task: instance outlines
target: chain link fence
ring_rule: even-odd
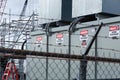
[[[114,53],[110,52],[105,54],[109,54],[107,56],[107,57],[104,55],[105,53],[106,52],[100,53],[97,54],[102,54],[105,56],[103,57],[99,56],[101,57],[88,56],[84,58],[83,57],[83,56],[78,55],[74,55],[74,54],[70,56],[66,54],[54,53],[47,53],[37,52],[27,51],[24,53],[25,52],[20,50],[16,50],[12,52],[14,52],[14,55],[7,54],[1,57],[1,74],[0,76],[2,77],[5,70],[6,63],[11,59],[14,59],[15,63],[17,67],[19,76],[19,80],[70,80],[68,79],[73,80],[120,80],[120,75],[119,77],[120,71],[120,60],[119,58],[120,56],[118,52]],[[24,61],[23,65],[23,69],[21,68],[19,68],[19,60],[23,60]],[[6,54],[8,52],[10,52],[10,50],[6,50]],[[18,61],[15,59],[19,59]],[[94,53],[95,52],[91,53],[94,54]],[[20,53],[22,54],[17,54]],[[117,54],[117,58],[116,56]],[[70,62],[70,66],[69,64]]]
[[[70,80],[120,80],[119,74],[120,72],[120,63],[111,62],[107,61],[109,62],[99,61],[87,61],[87,64],[83,62],[83,63],[82,65],[82,60],[70,60],[70,71],[67,70],[69,70],[69,63],[68,65],[69,60],[68,59],[50,58],[48,61],[48,70],[47,68],[46,65],[46,58],[42,58],[38,57],[40,58],[28,58],[26,61],[29,66],[27,66],[26,75],[26,80],[46,80],[46,69],[49,71],[48,72],[48,80],[68,80],[69,74],[70,74]],[[71,72],[69,73],[67,72]]]

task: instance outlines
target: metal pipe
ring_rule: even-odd
[[[33,11],[32,18],[32,26],[33,26],[31,31],[34,31],[35,27],[34,20],[35,22],[35,15]]]
[[[97,36],[99,33],[103,25],[103,23],[101,23],[97,31],[93,37],[92,39],[85,52],[83,55],[84,56],[88,55],[89,52],[93,44],[93,43],[97,37]]]
[[[68,55],[71,55],[71,32],[69,28],[69,42],[68,46],[69,44],[68,49]],[[70,70],[71,66],[70,59],[68,61],[68,80],[70,80],[70,74],[71,76],[70,72],[72,72]]]
[[[98,55],[98,49],[97,51],[98,47],[98,37],[97,39],[98,35],[97,34],[95,41],[95,57],[99,56]],[[97,76],[98,72],[97,70],[98,66],[97,68],[98,63],[99,62],[95,61],[95,80],[97,80]],[[98,22],[99,25],[100,23],[100,18],[99,14],[96,14],[95,16]],[[95,33],[97,30],[97,28],[95,28]]]
[[[96,36],[95,43],[95,57],[99,56],[98,55],[98,50],[97,52],[98,44],[98,40]],[[95,80],[97,80],[97,73],[98,75],[97,68],[98,62],[96,60],[95,62]],[[97,30],[95,27],[95,32]]]
[[[82,18],[81,17],[76,19],[70,24],[69,31],[69,35],[68,48],[68,54],[71,55],[71,35],[72,33],[75,29],[76,25]],[[68,62],[68,80],[70,80],[71,72],[71,68],[70,70],[71,66],[71,63],[69,59]]]

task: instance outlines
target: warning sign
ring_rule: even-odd
[[[85,40],[84,39],[81,43],[82,47],[87,47],[87,41]]]
[[[42,45],[42,40],[43,40],[42,36],[37,36],[36,39],[36,45],[40,46],[41,43]]]
[[[87,40],[88,40],[88,30],[84,30],[80,31],[80,41]]]
[[[37,36],[36,38],[36,42],[37,40],[38,42],[42,41],[42,37],[41,36]]]
[[[63,42],[63,34],[61,33],[57,33],[56,36],[56,43],[58,44],[62,44]]]
[[[109,37],[118,37],[119,35],[119,26],[110,26],[109,29]]]

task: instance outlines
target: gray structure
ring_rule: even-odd
[[[73,0],[72,16],[73,17],[85,16],[88,15],[101,13],[99,14],[107,14],[120,15],[120,13],[119,9],[120,9],[119,5],[120,1],[118,0],[113,0],[115,1],[111,0]]]
[[[72,0],[41,0],[39,1],[40,5],[40,9],[39,12],[40,10],[39,15],[40,19],[39,23],[42,24],[50,22],[61,21],[61,20],[66,21],[71,21],[72,17]]]
[[[40,11],[39,13],[40,21],[39,21],[41,24],[44,23],[57,21],[62,20],[66,21],[70,21],[72,17],[73,18],[83,16],[95,14],[105,14],[120,15],[120,10],[119,12],[120,7],[119,5],[120,1],[118,0],[113,1],[115,0],[40,0],[39,3],[40,3],[39,7],[40,7],[39,11]]]
[[[120,41],[118,38],[120,38],[119,33],[120,30],[118,28],[118,35],[114,34],[116,35],[110,36],[111,33],[110,30],[111,25],[112,26],[120,26],[120,17],[117,17],[113,18],[103,19],[99,21],[94,21],[78,24],[77,25],[74,32],[72,33],[71,38],[71,54],[81,55],[85,53],[86,47],[89,43],[92,38],[92,37],[95,33],[95,31],[98,27],[99,22],[103,22],[104,24],[104,26],[102,28],[98,37],[97,45],[97,47],[94,43],[89,53],[90,56],[108,57],[111,58],[119,58],[120,54],[118,54],[117,50],[120,50],[119,48],[120,46],[118,45],[117,45]],[[49,37],[49,52],[53,52],[58,53],[68,54],[68,40],[69,42],[68,36],[69,38],[68,33],[69,25],[67,26],[55,28],[50,28],[50,33],[51,33]],[[59,60],[49,59],[47,64],[53,68],[57,68],[56,65],[62,66],[64,64],[65,69],[64,70],[61,66],[60,68],[55,70],[56,73],[55,75],[53,72],[52,74],[50,67],[48,70],[48,79],[53,80],[67,80],[68,76],[68,62],[64,60],[62,62]],[[37,44],[32,44],[28,45],[28,49],[30,50],[41,51],[46,52],[47,43],[46,42],[46,35],[45,31],[33,31],[31,34],[32,38],[29,42],[35,43]],[[106,76],[102,76],[98,74],[102,74],[100,71],[99,66],[97,69],[97,73],[93,72],[95,73],[89,74],[89,77],[87,76],[87,80],[90,76],[91,77],[90,79],[95,79],[95,75],[97,75],[97,79],[113,79],[117,77],[115,76],[110,77],[112,76],[106,74]],[[27,58],[28,63],[30,60],[31,62],[31,67],[34,63],[35,62],[37,62],[37,67],[43,66],[47,65],[46,64],[46,60],[41,57],[38,59]],[[79,78],[79,68],[76,68],[75,65],[78,65],[79,67],[80,63],[78,62],[74,63],[74,61],[72,62],[71,60],[71,67],[72,67],[71,71],[73,69],[77,72],[76,73],[72,72],[71,73],[71,75],[70,79]],[[39,72],[45,72],[41,75],[38,75],[37,78],[41,80],[44,80],[46,75],[44,67],[43,68],[41,67],[40,71],[35,71],[36,74],[42,74]],[[83,31],[86,30],[88,31],[88,37],[82,39],[80,36],[81,31]],[[60,45],[57,41],[57,37],[56,37],[58,33],[62,33],[63,35],[62,39],[61,40]],[[29,79],[27,76],[28,75],[32,75],[28,77],[32,77],[31,78],[29,78],[34,80],[34,74],[30,73],[29,72],[30,70],[28,65],[27,72],[29,73],[27,73],[26,77]],[[92,66],[92,70],[95,71],[95,63],[93,66],[93,62],[87,62],[89,63],[87,64]],[[65,74],[65,77],[61,77],[64,76],[60,74],[59,71],[59,70],[63,70],[61,72]],[[39,37],[42,37],[42,41],[37,41],[38,36]],[[82,45],[82,43],[85,39],[87,45]],[[95,48],[96,46],[97,48],[97,53],[95,53]],[[56,76],[56,74],[59,76],[53,78],[50,76]],[[98,63],[97,65],[102,66],[102,63]],[[52,65],[51,64],[54,61],[57,63]],[[87,73],[90,73],[88,68]],[[32,62],[32,60],[33,60],[35,61]],[[105,67],[101,68],[104,69],[104,68]],[[116,51],[111,51],[114,50]],[[114,68],[113,66],[112,68]],[[43,76],[44,74],[44,78]],[[107,67],[107,64],[106,65]],[[119,65],[118,66],[119,68]]]
[[[61,13],[62,15],[61,10],[62,4],[61,0],[39,0],[40,5],[39,3],[40,7],[39,9],[40,13],[39,11],[40,22],[39,20],[40,24],[41,24],[45,23],[50,22],[61,20]]]

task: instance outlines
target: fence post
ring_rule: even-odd
[[[84,59],[80,61],[80,76],[79,74],[80,78],[79,76],[80,79],[78,80],[86,80],[87,67],[87,62],[89,62],[85,59]]]
[[[98,40],[96,36],[95,43],[95,57],[99,56],[98,55],[98,50],[97,52],[98,44]],[[97,73],[98,75],[97,68],[98,62],[96,60],[95,62],[95,80],[97,80]],[[95,32],[97,30],[95,27]]]
[[[49,23],[45,25],[46,33],[47,39],[46,52],[47,54],[49,51],[49,29],[50,23]],[[48,57],[46,57],[46,79],[44,80],[48,80]]]

